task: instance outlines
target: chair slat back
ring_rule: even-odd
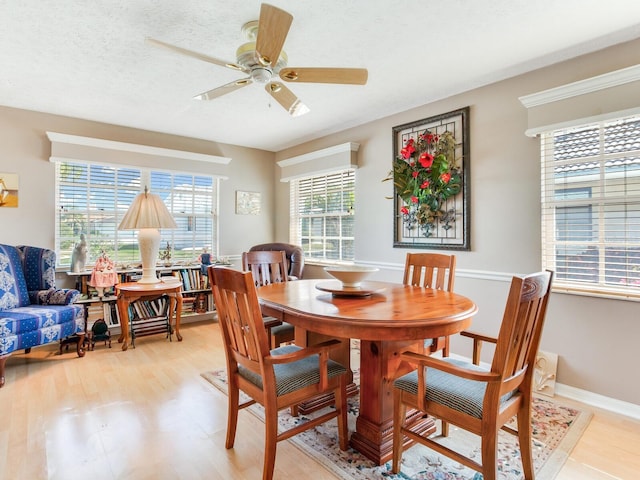
[[[262,286],[274,283],[280,283],[288,280],[287,265],[286,255],[285,251],[250,251],[242,253],[243,270],[252,272],[254,280],[255,286]]]
[[[227,361],[232,363],[237,362],[255,372],[260,373],[260,365],[263,357],[269,354],[268,340],[261,313],[253,277],[250,272],[242,272],[231,269],[211,266],[208,270],[209,278],[215,301],[217,314],[225,342]]]
[[[503,382],[507,382],[502,391],[508,391],[512,390],[522,383],[526,375],[530,382],[533,376],[533,369],[545,318],[547,305],[551,290],[552,272],[541,272],[520,278],[515,276],[512,281],[497,342],[491,370],[502,374]],[[520,388],[530,388],[530,385],[524,385]]]
[[[403,284],[408,285],[419,286],[449,291],[453,291],[455,276],[455,269],[456,259],[455,255],[451,255],[427,253],[407,253],[404,273]]]

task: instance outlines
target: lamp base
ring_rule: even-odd
[[[143,271],[143,275],[137,282],[137,283],[144,284],[152,284],[159,283],[162,281],[156,276],[155,272],[155,268],[154,271],[150,273],[151,274],[145,276],[145,274]]]
[[[143,273],[141,279],[139,279],[137,283],[146,284],[152,284],[160,282],[156,274],[156,267],[155,263],[158,256],[160,240],[160,233],[158,229],[150,228],[143,228],[138,231],[138,240],[141,256]]]

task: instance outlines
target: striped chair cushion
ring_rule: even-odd
[[[469,380],[431,368],[427,368],[426,388],[426,401],[434,402],[462,412],[477,418],[482,418],[483,401],[486,388],[486,382]],[[417,396],[418,382],[418,375],[416,370],[396,379],[393,386]],[[486,372],[487,370],[474,364],[446,357],[441,360],[468,369]],[[501,402],[508,400],[513,395],[513,391],[501,397]]]
[[[276,380],[276,395],[280,396],[308,386],[319,383],[320,379],[319,366],[319,355],[313,355],[292,363],[274,365],[275,376]],[[239,365],[239,375],[255,385],[262,389],[263,385],[261,376],[252,372]],[[332,378],[346,373],[346,368],[334,361],[328,360],[328,377]],[[275,349],[271,351],[271,355],[280,355],[297,351],[302,348],[294,345],[287,345]]]

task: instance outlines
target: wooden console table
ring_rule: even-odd
[[[167,278],[160,282],[152,284],[145,284],[133,282],[120,283],[115,285],[117,300],[117,305],[120,318],[121,332],[117,342],[122,343],[122,350],[127,350],[128,346],[129,330],[129,308],[130,304],[138,300],[159,297],[165,295],[169,297],[170,302],[168,314],[169,316],[168,321],[171,326],[171,316],[175,310],[175,331],[178,341],[182,341],[182,337],[179,331],[183,300],[182,295],[182,282],[178,279]]]

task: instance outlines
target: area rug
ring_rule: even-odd
[[[391,473],[391,461],[379,467],[351,447],[345,453],[338,448],[337,423],[333,420],[289,439],[299,449],[317,461],[339,478],[345,480],[482,480],[482,475],[421,445],[417,445],[404,451],[400,474]],[[537,480],[551,480],[557,475],[591,419],[591,413],[565,406],[554,400],[535,397],[532,417],[534,466]],[[519,480],[523,479],[517,438],[501,430],[499,438],[499,480]],[[480,438],[450,424],[449,436],[443,442],[480,459]],[[227,393],[226,371],[218,370],[201,374],[205,379],[223,393]],[[323,412],[316,412],[308,416],[291,417],[288,410],[282,410],[279,416],[279,423],[282,430]],[[358,396],[349,397],[349,431],[354,432],[359,405]],[[246,409],[261,419],[265,419],[261,405],[254,405]],[[354,371],[354,381],[358,381],[358,371]]]

